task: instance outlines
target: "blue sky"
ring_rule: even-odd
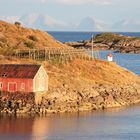
[[[110,31],[108,30],[125,31],[140,31],[140,17],[139,13],[140,9],[140,1],[138,0],[0,0],[0,18],[8,21],[13,22],[16,20],[22,21],[25,26],[30,26],[36,28],[40,28],[45,29],[45,25],[47,30],[77,30],[79,25],[82,21],[88,17],[92,21],[89,23],[85,21],[84,22],[83,26],[81,26],[80,30],[86,30],[86,26],[90,26],[92,27],[87,30],[91,29],[92,31],[105,30]],[[94,26],[91,26],[92,22],[93,20]],[[41,20],[42,22],[38,21]]]

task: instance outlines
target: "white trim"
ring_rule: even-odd
[[[35,75],[33,79],[33,92],[36,92],[35,87],[35,82],[36,76],[37,76],[39,72],[42,67],[41,65],[40,67]]]
[[[35,78],[34,76],[33,83],[33,92],[35,92]]]
[[[25,83],[23,82],[21,83],[20,84],[20,91],[25,91]]]
[[[48,75],[46,71],[43,66],[42,67],[41,65],[39,69],[34,77],[35,80],[35,78],[39,72],[41,68],[43,70],[45,75],[48,77]]]
[[[17,83],[15,82],[8,82],[8,92],[16,92],[17,90]],[[9,88],[10,83],[11,84],[15,84],[16,86],[16,90],[14,91],[10,91]]]

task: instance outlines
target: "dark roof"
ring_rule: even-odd
[[[21,64],[0,64],[0,77],[3,78],[1,77],[10,78],[34,78],[34,77],[38,71],[41,65],[31,65],[23,64],[25,65]]]

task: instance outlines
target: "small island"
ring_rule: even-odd
[[[22,92],[3,92],[1,89],[0,96],[0,114],[9,114],[13,115],[22,114],[41,114],[54,113],[75,112],[91,110],[95,110],[104,109],[115,107],[121,107],[140,103],[140,77],[124,68],[120,67],[114,62],[110,62],[98,59],[92,58],[82,51],[76,48],[73,48],[56,40],[49,34],[40,30],[36,30],[23,27],[18,24],[10,24],[0,20],[0,64],[3,65],[7,64],[20,65],[38,65],[43,67],[46,72],[48,76],[48,82],[44,82],[48,87],[47,91],[39,92],[39,95],[35,92],[28,93]],[[94,37],[94,43],[98,43],[113,46],[122,41],[117,41],[118,38],[115,40],[110,37],[103,41],[102,34]],[[116,48],[108,48],[120,51],[116,45]],[[119,35],[120,38],[124,38],[123,36]],[[91,44],[91,40],[87,43]],[[128,37],[128,39],[133,40],[133,39]],[[139,39],[134,39],[135,41],[134,42]],[[104,46],[103,49],[107,49]]]
[[[92,45],[93,45],[93,49],[96,50],[115,50],[116,52],[123,53],[140,53],[140,39],[139,37],[125,36],[120,34],[114,33],[101,33],[94,36],[94,37],[88,40],[84,40],[75,42],[66,42],[64,43],[75,48],[82,48],[91,49]],[[93,40],[93,44],[92,43]]]

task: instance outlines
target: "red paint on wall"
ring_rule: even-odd
[[[9,91],[12,92],[16,92],[17,87],[16,83],[10,82],[9,84],[8,82]]]
[[[18,91],[25,92],[33,92],[33,79],[23,78],[8,78],[4,77],[6,78],[0,78],[0,90],[3,91],[14,92]]]

